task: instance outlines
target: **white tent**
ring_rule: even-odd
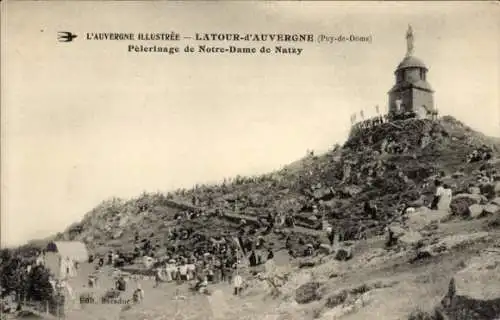
[[[76,276],[76,269],[75,264],[76,262],[81,263],[87,261],[89,256],[86,246],[82,242],[74,241],[57,241],[48,243],[44,261],[45,265],[57,279],[62,279]]]

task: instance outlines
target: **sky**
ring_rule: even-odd
[[[394,70],[404,56],[406,48],[405,35],[408,24],[412,25],[415,37],[415,53],[429,68],[427,79],[435,91],[435,103],[441,115],[448,114],[489,135],[500,136],[499,85],[500,12],[498,3],[476,3],[363,2],[359,3],[303,2],[75,2],[2,2],[1,199],[1,245],[15,245],[61,231],[104,200],[114,196],[128,198],[147,192],[166,191],[201,183],[219,181],[226,177],[264,173],[279,168],[304,156],[309,149],[321,152],[346,139],[352,114],[363,110],[366,116],[375,115],[375,104],[386,108],[388,91],[394,83]],[[172,32],[191,37],[195,32],[254,33],[300,33],[371,36],[371,43],[305,43],[288,45],[304,48],[301,55],[136,54],[127,52],[128,41],[85,41],[84,34],[94,32]],[[80,36],[71,43],[59,43],[56,39],[57,31],[70,31]],[[183,40],[175,43],[156,43],[164,45],[199,45],[195,41]],[[243,46],[262,46],[254,43],[238,43]]]

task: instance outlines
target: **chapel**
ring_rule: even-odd
[[[389,97],[388,106],[388,117],[393,120],[411,117],[420,119],[427,118],[433,118],[437,115],[437,111],[434,106],[433,90],[427,80],[427,76],[428,68],[421,59],[417,58],[414,54],[414,37],[412,27],[408,26],[406,37],[407,48],[405,56],[395,70],[395,84],[388,93]]]

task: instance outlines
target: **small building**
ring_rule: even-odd
[[[48,244],[45,252],[44,263],[53,275],[55,279],[61,280],[62,279],[67,279],[76,276],[77,270],[76,264],[79,263],[87,262],[89,257],[88,251],[84,243],[77,241],[55,241]]]
[[[396,119],[400,118],[406,114],[412,114],[412,116],[420,119],[433,118],[437,115],[434,105],[433,90],[427,80],[427,75],[428,69],[422,60],[413,55],[414,40],[412,28],[409,26],[406,36],[407,44],[407,51],[406,55],[397,68],[395,72],[396,82],[389,92],[389,105],[388,107],[390,119]]]

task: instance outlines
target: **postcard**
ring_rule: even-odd
[[[356,319],[500,319],[500,7],[498,2],[206,1],[4,1],[1,5],[1,182],[0,319],[134,320],[203,319],[227,320]]]

